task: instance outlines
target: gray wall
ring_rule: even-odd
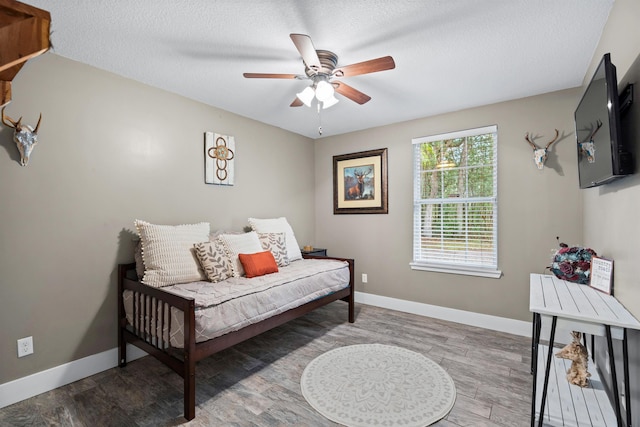
[[[529,320],[529,276],[531,272],[544,273],[557,246],[556,235],[568,243],[581,243],[582,226],[581,193],[578,188],[573,115],[579,90],[573,89],[402,123],[324,139],[315,144],[315,156],[317,188],[316,199],[316,243],[337,255],[352,256],[356,259],[357,290],[378,295],[514,319]],[[498,125],[498,234],[499,268],[505,273],[501,279],[495,279],[411,270],[412,250],[413,189],[412,172],[412,138],[484,126],[494,124]],[[333,215],[332,184],[332,155],[388,147],[389,215]],[[554,136],[556,127],[564,137],[553,145],[544,170],[538,170],[534,164],[532,150],[524,139],[526,131],[542,136],[541,141],[548,141]],[[368,284],[360,283],[361,273],[368,273]]]
[[[632,142],[635,150],[636,174],[606,186],[583,190],[584,243],[596,249],[604,256],[613,259],[615,275],[614,286],[615,295],[621,302],[635,317],[640,319],[640,276],[638,272],[638,254],[640,254],[640,227],[638,223],[638,213],[640,209],[640,66],[640,27],[636,24],[640,18],[640,3],[636,0],[616,0],[586,76],[585,83],[590,79],[604,53],[610,52],[612,61],[616,65],[620,90],[626,82],[635,83],[635,103],[630,112],[632,116],[626,137]],[[632,398],[632,425],[640,425],[640,333],[632,330],[629,334],[629,351],[631,359],[630,374],[630,390]],[[606,343],[602,340],[598,340],[596,352],[600,366],[604,366],[606,359]],[[621,368],[621,347],[617,341],[614,350],[619,367]],[[620,383],[622,370],[618,369]],[[611,381],[605,373],[606,381]]]
[[[312,140],[110,74],[48,53],[29,62],[13,81],[13,99],[5,112],[15,119],[22,115],[26,123],[35,124],[41,111],[43,115],[38,144],[27,167],[20,167],[11,129],[0,125],[0,326],[0,384],[116,347],[116,263],[132,261],[131,229],[135,218],[166,224],[210,221],[213,230],[241,230],[248,217],[287,216],[301,242],[312,241],[314,222],[314,156]],[[208,130],[236,136],[236,186],[224,187],[204,184],[203,133]],[[33,335],[35,354],[18,360],[16,352],[16,339]]]

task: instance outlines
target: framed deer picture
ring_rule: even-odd
[[[387,177],[387,148],[373,150],[342,155],[333,156],[333,166],[334,214],[388,214]]]

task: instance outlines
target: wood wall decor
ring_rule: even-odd
[[[205,183],[209,184],[226,185],[230,186],[234,185],[235,171],[235,140],[233,136],[219,134],[211,132],[205,132]]]
[[[12,99],[11,82],[23,66],[28,60],[45,52],[51,47],[49,38],[51,17],[49,12],[14,0],[0,0],[0,107],[5,105]]]

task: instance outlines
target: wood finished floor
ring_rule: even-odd
[[[530,339],[523,337],[365,305],[356,305],[356,323],[346,323],[346,304],[340,300],[198,363],[196,368],[197,396],[196,418],[188,424],[183,417],[182,379],[150,356],[129,363],[125,368],[114,368],[85,379],[15,404],[0,410],[0,426],[173,426],[185,424],[191,426],[330,426],[336,425],[315,412],[302,397],[299,384],[302,371],[309,362],[324,352],[341,346],[365,343],[377,343],[400,346],[423,354],[441,365],[450,375],[456,384],[457,398],[453,409],[445,418],[433,425],[440,427],[473,426],[502,426],[513,427],[529,425],[531,383],[530,366]]]

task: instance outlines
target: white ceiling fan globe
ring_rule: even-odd
[[[325,102],[332,98],[334,94],[334,89],[332,85],[324,80],[322,80],[317,83],[315,94],[316,98],[321,102]]]

